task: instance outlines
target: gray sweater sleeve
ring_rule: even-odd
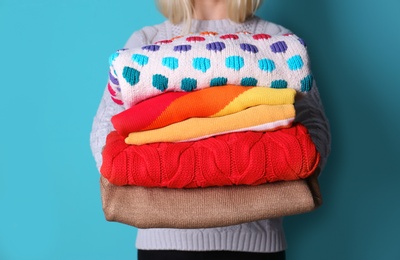
[[[113,102],[110,95],[106,87],[96,114],[93,120],[91,133],[90,134],[90,145],[96,164],[96,165],[99,170],[102,163],[102,157],[101,153],[106,141],[106,136],[114,129],[111,121],[111,117],[116,114],[122,111],[123,107]]]
[[[314,83],[311,89],[307,94],[296,100],[295,104],[296,114],[295,122],[298,122],[302,124],[307,128],[316,147],[321,156],[319,167],[320,172],[325,166],[328,157],[330,153],[331,141],[330,127],[329,122],[326,116],[317,85]],[[271,23],[265,22],[257,26],[255,31],[260,32],[267,32],[273,35],[291,33],[291,31],[279,25]]]
[[[122,112],[124,109],[124,107],[115,103],[112,98],[106,86],[96,114],[93,120],[91,133],[90,134],[90,144],[91,148],[96,164],[97,168],[100,169],[102,162],[102,157],[101,153],[106,141],[106,138],[109,133],[114,130],[113,126],[111,122],[111,117],[118,113]],[[141,46],[145,41],[142,31],[138,31],[131,36],[127,42],[124,47],[127,48],[133,48]]]
[[[313,141],[317,149],[321,156],[320,167],[319,167],[321,171],[325,165],[330,152],[331,139],[329,122],[325,114],[323,105],[322,104],[317,86],[314,81],[313,86],[309,92],[301,98],[295,102],[296,116],[295,121],[299,122],[305,126],[308,130]]]

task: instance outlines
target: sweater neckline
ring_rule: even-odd
[[[206,20],[192,19],[192,27],[202,25],[200,26],[215,27],[226,27],[224,26],[232,27],[232,25],[236,25],[239,26],[247,23],[251,23],[253,21],[260,18],[256,17],[258,16],[255,16],[248,18],[246,21],[241,24],[237,23],[234,22],[229,19],[208,20]]]
[[[203,31],[217,31],[220,33],[232,33],[241,31],[245,31],[247,29],[253,29],[256,20],[261,19],[256,16],[248,18],[245,22],[241,23],[235,23],[229,19],[209,20],[204,20],[192,19],[191,24],[191,33],[197,33]],[[184,27],[183,23],[174,26],[171,22],[172,27],[175,27],[175,33],[181,34]],[[165,22],[170,23],[168,20]],[[177,35],[172,35],[175,36]]]

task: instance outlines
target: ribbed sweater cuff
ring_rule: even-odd
[[[178,231],[174,229],[148,229],[144,230],[139,229],[136,244],[137,249],[146,250],[171,250],[194,251],[213,251],[217,250],[230,251],[263,252],[278,252],[286,249],[286,242],[283,230],[270,230],[267,232],[253,232],[236,230],[233,232],[191,232],[186,230]]]

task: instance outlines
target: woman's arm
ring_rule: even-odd
[[[104,145],[105,145],[106,137],[110,132],[114,130],[113,126],[111,122],[111,117],[116,114],[123,111],[123,106],[117,104],[112,101],[111,96],[107,88],[105,90],[96,114],[93,121],[92,128],[90,135],[90,144],[97,168],[100,169],[102,162],[102,157],[101,153]]]
[[[295,102],[296,114],[295,121],[303,124],[308,130],[317,149],[321,156],[320,169],[321,171],[323,169],[326,163],[328,157],[330,153],[331,141],[330,128],[329,123],[326,117],[323,106],[321,102],[320,95],[317,87],[314,81],[313,86],[309,92],[305,95]]]
[[[320,95],[317,86],[314,81],[313,86],[309,92],[301,98],[295,101],[296,117],[295,121],[301,123],[306,126],[321,156],[320,169],[321,171],[324,167],[330,153],[331,139],[329,122],[326,117],[323,106],[320,99]],[[264,21],[265,22],[259,24],[256,28],[256,33],[267,33],[273,35],[279,35],[293,32],[284,27],[273,23]]]
[[[96,164],[97,168],[100,169],[102,162],[102,155],[101,153],[106,140],[107,135],[114,130],[111,120],[112,116],[123,111],[124,107],[115,103],[112,99],[107,87],[106,87],[98,108],[97,112],[94,118],[90,135],[90,144],[91,148]],[[146,42],[146,38],[144,36],[143,30],[134,33],[129,39],[123,48],[133,48],[141,46]]]

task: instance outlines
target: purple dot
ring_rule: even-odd
[[[255,45],[243,43],[241,45],[240,43],[240,48],[245,51],[250,51],[248,52],[256,53],[258,52],[258,48]]]
[[[270,46],[271,50],[275,53],[285,52],[287,49],[288,48],[285,42],[284,41],[281,41],[274,43]]]
[[[143,46],[142,49],[143,50],[153,51],[154,52],[159,50],[160,46],[158,45],[146,45],[148,46]]]
[[[176,47],[175,45],[173,50],[177,52],[186,52],[191,50],[191,45],[177,45]]]
[[[304,46],[306,47],[307,46],[305,42],[302,38],[298,38],[299,42]]]
[[[113,75],[110,70],[109,74],[109,78],[112,83],[116,85],[119,85],[119,82],[117,78],[113,76]]]
[[[225,44],[222,42],[211,42],[213,43],[208,43],[206,46],[207,50],[214,51],[221,51],[226,48]]]

